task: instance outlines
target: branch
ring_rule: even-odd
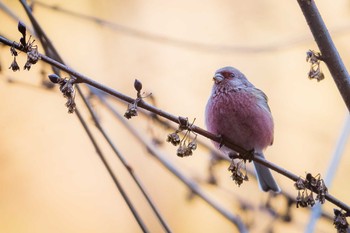
[[[119,192],[128,206],[138,224],[144,233],[150,232],[149,231],[146,226],[130,199],[126,193],[123,187],[113,172],[106,159],[96,142],[95,137],[93,136],[91,131],[85,121],[82,117],[77,108],[75,111],[77,116],[82,124],[85,131],[93,144],[96,151],[101,160],[108,172],[116,186]]]
[[[62,70],[70,74],[76,78],[75,83],[85,83],[98,89],[122,100],[129,103],[132,103],[136,100],[111,88],[97,82],[81,74],[67,66],[58,62],[53,59],[42,54],[39,54],[41,60]],[[227,140],[223,140],[219,135],[215,135],[195,125],[191,125],[191,130],[194,132],[214,141],[221,143],[227,147],[232,149],[240,154],[250,154],[251,152],[247,151],[231,142]],[[290,172],[285,169],[280,167],[275,164],[257,156],[253,156],[252,160],[261,164],[289,178],[294,181],[297,181],[300,177]],[[151,105],[143,101],[138,102],[138,107],[143,108],[178,124],[179,124],[179,118],[173,115]],[[350,213],[350,207],[344,203],[329,194],[328,193],[325,197],[327,200],[349,213]],[[19,50],[23,49],[20,44],[11,41],[1,36],[0,37],[0,42],[13,47]]]
[[[86,97],[84,95],[79,87],[77,88],[78,92],[82,99],[90,114],[95,125],[105,139],[112,149],[114,153],[126,169],[130,175],[137,186],[138,187],[153,211],[160,222],[165,232],[170,233],[171,231],[168,225],[161,215],[159,211],[155,205],[146,191],[140,180],[136,175],[134,171],[131,167],[127,162],[125,158],[117,148],[114,144],[110,137],[100,123],[97,117],[95,112],[94,112],[90,103]]]
[[[344,101],[348,109],[350,112],[350,77],[348,72],[333,42],[331,37],[321,16],[318,10],[314,0],[297,0],[307,22],[309,26],[315,40],[319,48],[322,55],[321,60],[325,62],[333,78]]]
[[[169,45],[187,49],[193,49],[208,52],[231,53],[247,54],[266,53],[278,51],[284,49],[288,49],[301,43],[309,41],[309,38],[305,35],[299,36],[292,38],[287,38],[283,40],[272,41],[266,44],[252,46],[220,44],[215,44],[189,40],[171,37],[142,30],[133,28],[97,17],[73,11],[57,5],[52,5],[39,1],[35,1],[34,6],[38,5],[40,7],[82,19],[110,29],[131,37]],[[338,28],[337,32],[344,30],[344,28]],[[349,28],[346,27],[345,30]]]
[[[173,166],[162,154],[156,147],[156,146],[140,134],[137,129],[130,124],[119,112],[108,103],[102,95],[96,95],[99,99],[109,111],[111,111],[116,118],[123,123],[132,134],[147,148],[148,152],[152,155],[164,166],[174,175],[180,180],[188,187],[190,188],[192,192],[199,196],[201,198],[222,215],[236,225],[240,232],[248,232],[245,226],[239,217],[240,216],[235,216],[222,207],[217,203],[200,188],[197,184],[187,177]]]

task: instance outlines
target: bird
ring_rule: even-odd
[[[213,79],[214,83],[205,110],[205,123],[208,131],[223,138],[248,151],[254,151],[254,156],[259,156],[264,158],[264,150],[273,143],[274,135],[274,124],[272,114],[267,102],[268,98],[264,92],[257,88],[248,80],[244,74],[234,67],[228,66],[218,69],[215,73]],[[270,170],[265,166],[253,161],[260,189],[266,192],[271,191],[277,193],[281,191]],[[232,149],[221,145],[220,143],[213,141],[215,147],[221,150],[226,154],[235,153]]]

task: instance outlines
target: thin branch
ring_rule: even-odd
[[[78,88],[79,95],[80,95],[91,116],[97,128],[101,133],[116,155],[128,172],[145,198],[148,203],[155,214],[157,218],[161,224],[165,232],[171,232],[171,231],[168,225],[162,217],[157,208],[146,191],[141,182],[135,174],[134,171],[128,163],[124,157],[114,144],[100,123],[98,119],[89,102],[82,92],[80,88]]]
[[[151,154],[165,167],[188,187],[190,188],[192,192],[196,194],[216,210],[226,218],[236,225],[240,232],[248,232],[246,228],[238,216],[234,216],[208,196],[197,184],[183,174],[173,166],[149,140],[144,137],[114,108],[105,100],[105,97],[98,95],[99,100],[106,106],[108,110],[110,110],[117,119],[122,122],[135,137],[144,145],[145,145],[150,154]]]
[[[96,142],[96,141],[89,128],[85,121],[82,117],[77,108],[76,110],[76,114],[80,121],[87,134],[94,146],[97,153],[108,172],[123,198],[126,203],[131,211],[135,219],[139,225],[143,232],[149,232],[149,231],[146,226],[143,222],[137,211],[128,197],[128,196],[119,182],[108,163],[99,147]]]
[[[318,10],[314,0],[298,0],[299,5],[309,26],[315,40],[319,48],[322,55],[321,60],[325,62],[333,78],[344,101],[349,111],[350,111],[350,77],[348,72],[335,46],[324,22]]]
[[[350,118],[349,114],[347,114],[345,123],[344,124],[342,128],[342,131],[337,141],[334,151],[328,164],[328,167],[324,181],[327,187],[329,188],[333,180],[337,170],[341,162],[341,158],[345,155],[344,153],[345,147],[349,138],[350,130]],[[318,204],[312,209],[312,211],[309,222],[306,228],[306,232],[314,232],[314,230],[316,223],[320,216],[322,212],[322,205]]]
[[[194,49],[209,52],[231,53],[250,54],[261,53],[265,53],[273,51],[277,51],[283,49],[287,49],[291,47],[299,44],[308,41],[308,37],[304,36],[271,42],[269,44],[253,46],[247,46],[237,45],[237,46],[218,44],[211,44],[203,42],[190,41],[185,39],[175,38],[133,28],[120,24],[99,18],[94,16],[88,15],[74,11],[61,7],[57,5],[50,5],[46,3],[39,1],[34,1],[34,5],[49,9],[72,16],[82,19],[90,21],[102,26],[107,27],[123,34],[129,36],[136,38],[169,45],[174,46],[180,47],[188,49]]]

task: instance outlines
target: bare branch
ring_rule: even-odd
[[[129,130],[140,142],[145,145],[150,154],[151,154],[165,167],[188,187],[190,188],[192,192],[196,194],[226,218],[232,222],[236,225],[240,232],[248,232],[245,226],[239,217],[240,216],[235,216],[229,212],[217,203],[211,198],[194,182],[183,174],[172,165],[162,154],[156,147],[154,144],[149,141],[144,137],[115,109],[108,103],[106,101],[103,96],[98,96],[100,101],[112,112],[114,116],[118,118]]]
[[[348,72],[335,46],[324,22],[318,10],[314,0],[297,0],[308,24],[322,55],[322,59],[327,65],[329,70],[348,109],[350,112],[350,77]]]

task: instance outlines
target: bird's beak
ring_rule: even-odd
[[[224,78],[223,75],[217,73],[217,74],[214,75],[213,80],[214,80],[216,84],[218,84],[222,81],[223,81]]]

